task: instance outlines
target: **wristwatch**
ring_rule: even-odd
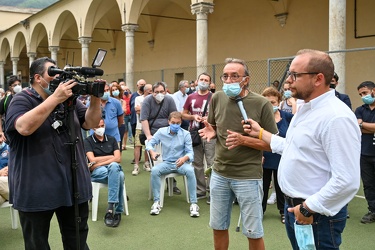
[[[359,127],[361,130],[363,126],[363,122],[359,123]]]
[[[312,214],[307,208],[302,205],[304,204],[301,204],[300,206],[300,210],[299,208],[301,214],[305,217],[309,217],[313,215]]]

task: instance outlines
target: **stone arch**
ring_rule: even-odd
[[[67,10],[66,10],[61,13],[56,21],[56,24],[54,28],[53,33],[49,40],[50,41],[49,46],[59,46],[62,36],[69,30],[71,30],[78,31],[78,27],[77,23],[78,23],[75,17],[71,11]],[[78,33],[77,36],[75,37],[78,37]]]
[[[0,61],[6,61],[6,59],[8,56],[10,52],[10,44],[9,40],[5,37],[4,37],[1,42],[0,49]]]
[[[11,49],[11,56],[14,57],[19,57],[20,54],[23,49],[24,51],[24,49],[26,45],[26,40],[24,34],[22,32],[18,32],[14,39],[13,46]]]
[[[41,49],[43,49],[38,47],[42,44],[44,45],[41,47],[48,47],[48,37],[46,28],[43,23],[38,23],[34,28],[32,31],[30,42],[28,46],[28,52],[42,52]]]

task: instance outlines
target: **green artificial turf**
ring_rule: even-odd
[[[122,152],[122,165],[125,173],[127,193],[129,197],[129,216],[123,215],[119,228],[109,228],[104,225],[103,219],[107,205],[106,199],[107,195],[107,189],[100,189],[98,216],[98,221],[94,222],[89,219],[89,233],[88,242],[90,249],[109,249],[113,250],[122,249],[133,250],[144,249],[183,250],[191,249],[198,250],[213,249],[212,231],[209,227],[209,205],[206,204],[206,200],[199,200],[200,212],[200,218],[190,218],[189,213],[189,205],[186,201],[183,184],[182,177],[177,178],[178,186],[182,190],[182,195],[176,195],[169,197],[165,194],[164,206],[159,216],[152,216],[148,213],[153,202],[148,200],[149,184],[149,173],[142,170],[138,176],[131,176],[133,167],[130,163],[133,158],[133,149],[128,144],[128,150]],[[374,233],[375,229],[375,223],[366,225],[360,223],[360,219],[367,211],[366,201],[360,197],[355,197],[349,205],[350,219],[347,220],[347,225],[343,234],[343,242],[340,249],[348,250],[355,249],[366,250],[375,249]],[[267,249],[291,249],[284,227],[280,220],[276,205],[269,205],[264,217],[265,243]],[[0,249],[24,249],[21,228],[12,231],[9,209],[2,208],[0,212]],[[230,249],[248,249],[247,240],[240,232],[236,232],[239,213],[238,205],[234,205],[230,230]],[[62,249],[61,237],[59,231],[57,221],[53,217],[49,238],[51,249]],[[363,196],[362,186],[357,195]],[[143,166],[143,160],[140,165]]]

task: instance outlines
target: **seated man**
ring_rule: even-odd
[[[124,180],[124,174],[120,165],[121,160],[121,156],[117,141],[114,137],[104,134],[105,128],[104,120],[101,118],[98,128],[94,128],[94,134],[88,137],[84,141],[85,151],[89,162],[89,166],[91,173],[91,181],[108,184],[108,207],[104,219],[105,225],[109,227],[117,227],[121,220],[121,214],[124,210],[123,186]]]
[[[194,170],[194,168],[188,163],[193,161],[193,152],[191,136],[189,132],[181,128],[182,116],[180,112],[175,111],[170,113],[168,120],[169,126],[158,129],[146,146],[146,150],[150,152],[150,157],[155,161],[159,155],[154,150],[154,146],[161,143],[162,147],[162,152],[163,162],[154,166],[151,170],[151,182],[154,200],[154,203],[151,208],[150,215],[158,215],[161,209],[160,202],[161,175],[164,175],[175,172],[181,174],[186,175],[190,201],[191,202],[190,211],[190,217],[199,217],[199,208],[197,204],[196,187],[196,180]]]
[[[1,205],[6,201],[9,199],[9,195],[8,176],[8,162],[9,146],[4,142],[5,138],[3,135],[1,138],[0,136],[0,205]]]

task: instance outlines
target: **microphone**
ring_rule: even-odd
[[[83,75],[92,76],[101,76],[105,73],[104,72],[102,69],[86,67],[65,67],[64,70],[67,71],[73,71],[78,72]]]
[[[248,118],[245,110],[243,105],[242,98],[239,96],[237,96],[235,100],[239,108],[245,122],[245,124],[249,124],[247,120]]]

